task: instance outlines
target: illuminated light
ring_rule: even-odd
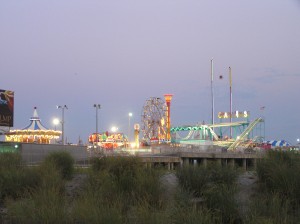
[[[53,120],[53,124],[56,125],[58,125],[60,122],[58,118],[54,118]]]
[[[173,94],[165,94],[164,96],[167,103],[168,103],[172,100]]]
[[[165,122],[164,118],[162,118],[161,121],[161,125],[164,126]]]
[[[117,127],[113,126],[111,129],[112,132],[115,132],[119,129]]]
[[[218,113],[218,117],[219,119],[223,118],[223,113],[221,112]]]
[[[236,111],[231,113],[229,112],[219,112],[218,114],[218,118],[221,118],[219,119],[224,118],[245,118],[249,117],[250,114],[249,111],[245,111],[239,112],[241,111]]]
[[[17,149],[18,147],[18,145],[13,146]]]

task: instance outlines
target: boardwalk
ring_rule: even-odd
[[[141,160],[147,167],[160,166],[164,166],[169,169],[173,169],[179,166],[186,164],[202,165],[206,166],[210,162],[215,162],[225,166],[229,165],[234,167],[237,166],[242,167],[245,169],[251,168],[256,166],[257,159],[263,158],[264,153],[259,153],[223,152],[212,150],[203,151],[196,148],[191,149],[175,147],[161,147],[157,148],[150,148],[146,150],[130,149],[132,150],[125,149],[105,152],[100,155],[109,156],[123,156],[134,155],[141,158]],[[55,145],[36,144],[18,144],[18,150],[21,154],[24,162],[27,164],[37,164],[43,161],[44,158],[50,153],[54,151],[67,151],[74,157],[76,165],[88,165],[91,158],[99,156],[95,151],[87,150],[86,146]]]

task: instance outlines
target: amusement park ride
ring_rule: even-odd
[[[152,97],[145,102],[142,113],[142,125],[143,141],[145,145],[162,144],[168,143],[174,146],[186,147],[187,146],[193,146],[210,145],[218,148],[225,148],[229,150],[234,150],[239,147],[254,147],[256,144],[261,143],[263,138],[262,129],[264,129],[264,122],[263,118],[258,118],[251,122],[249,120],[250,113],[247,111],[222,112],[218,113],[218,117],[221,123],[209,124],[185,125],[186,126],[171,127],[170,122],[170,102],[172,98],[172,94],[165,94],[165,103],[160,97]],[[226,123],[222,121],[230,118],[230,122]],[[180,135],[185,135],[185,137],[181,137]],[[238,120],[233,122],[232,119]]]
[[[217,148],[225,148],[234,151],[239,147],[250,148],[262,142],[263,137],[262,129],[264,129],[264,121],[262,118],[258,118],[251,122],[249,121],[250,111],[219,112],[218,117],[221,123],[189,125],[171,127],[170,116],[170,105],[173,94],[165,94],[164,99],[157,97],[150,97],[144,104],[141,117],[141,129],[142,137],[141,146],[152,146],[164,144],[174,147],[197,147],[206,146]],[[126,148],[130,147],[127,136],[122,133],[106,133],[91,134],[89,138],[89,142],[97,145],[104,149],[110,150],[108,149]],[[137,129],[135,126],[135,135],[136,145],[138,145],[139,125]],[[221,122],[224,120],[228,120],[231,122]]]

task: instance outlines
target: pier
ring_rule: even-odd
[[[251,169],[256,167],[257,160],[263,158],[265,154],[261,152],[244,153],[240,152],[225,152],[212,150],[200,151],[197,149],[193,149],[176,147],[150,148],[146,150],[130,149],[124,149],[107,152],[103,152],[100,154],[95,153],[95,151],[87,150],[87,146],[59,145],[54,145],[18,143],[6,143],[1,145],[6,149],[11,148],[15,151],[19,151],[25,164],[31,165],[38,164],[50,153],[56,151],[67,151],[73,156],[76,165],[88,166],[91,158],[96,157],[100,155],[105,156],[126,156],[133,155],[139,157],[146,167],[150,168],[160,166],[164,167],[170,170],[172,170],[187,164],[192,164],[196,166],[202,166],[206,167],[209,163],[217,163],[223,166],[240,167],[246,170]]]

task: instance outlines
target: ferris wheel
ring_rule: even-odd
[[[167,107],[165,103],[161,98],[155,97],[150,97],[150,99],[146,100],[146,101],[143,107],[142,116],[142,123],[141,128],[143,135],[143,139],[148,142],[154,140],[159,142],[165,140],[166,138],[167,129],[166,125],[167,117]]]

